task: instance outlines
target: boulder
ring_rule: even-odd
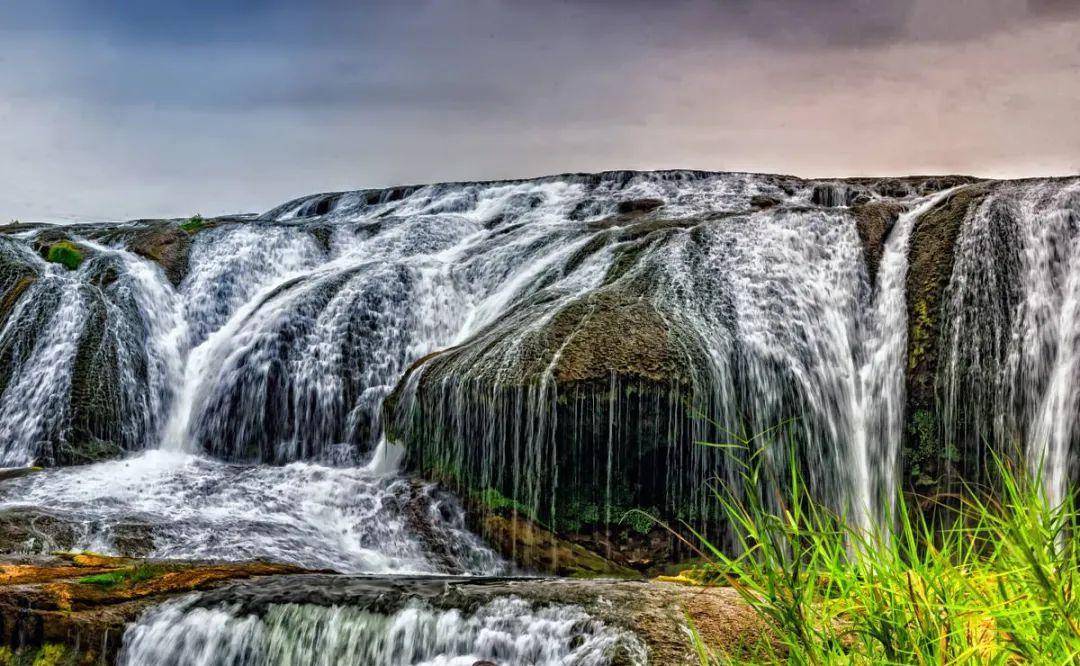
[[[877,201],[856,205],[851,209],[855,217],[856,227],[863,247],[865,260],[871,284],[875,283],[877,273],[883,253],[885,243],[894,224],[901,213],[907,209],[905,205],[892,201]]]
[[[649,213],[663,206],[664,200],[653,198],[643,198],[641,199],[636,199],[620,201],[617,205],[617,213],[623,215]]]
[[[406,374],[386,403],[388,431],[406,446],[406,466],[492,508],[512,507],[524,518],[569,544],[587,542],[598,533],[608,540],[601,558],[625,567],[645,568],[665,557],[671,541],[659,523],[641,516],[654,515],[662,519],[696,516],[696,493],[702,491],[699,467],[671,468],[681,459],[703,455],[691,434],[697,424],[686,407],[693,399],[698,369],[706,367],[704,345],[668,299],[660,297],[659,258],[646,257],[678,236],[692,233],[703,219],[644,223],[601,234],[597,246],[613,243],[615,257],[600,288],[578,295],[554,299],[544,292],[524,300],[466,343],[419,360]],[[506,544],[509,528],[503,517],[479,524],[498,543]],[[645,535],[663,531],[652,553],[640,551]],[[528,556],[530,566],[543,566],[544,557]],[[553,541],[543,541],[542,550],[564,548]],[[528,541],[546,540],[537,531]]]

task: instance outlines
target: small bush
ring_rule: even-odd
[[[47,261],[60,264],[71,270],[77,270],[84,260],[84,254],[76,245],[68,241],[59,241],[50,247],[46,257]]]
[[[180,225],[181,229],[189,233],[193,233],[203,228],[206,223],[205,219],[200,214],[196,214]]]

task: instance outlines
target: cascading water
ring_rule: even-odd
[[[576,607],[555,605],[537,607],[516,597],[498,598],[470,611],[438,610],[417,601],[387,615],[350,607],[287,603],[270,605],[262,616],[242,612],[237,605],[224,604],[207,608],[196,605],[197,597],[165,605],[148,613],[127,632],[119,663],[130,666],[235,664],[240,666],[302,664],[331,666],[337,664],[444,666],[472,666],[477,663],[594,666],[609,664],[614,654],[620,652],[623,663],[645,663],[645,650],[633,636],[598,622]]]
[[[967,213],[957,244],[955,263],[947,292],[945,334],[947,358],[941,377],[944,395],[943,428],[946,436],[975,463],[987,464],[988,450],[1007,453],[1025,449],[1031,470],[1042,473],[1048,499],[1055,505],[1064,498],[1074,467],[1080,411],[1080,322],[1077,310],[1080,293],[1080,179],[1010,182],[996,185]]]
[[[704,482],[717,476],[737,486],[738,454],[696,444],[791,423],[766,442],[766,458],[780,468],[792,446],[820,496],[868,529],[888,514],[904,431],[908,245],[918,220],[949,195],[950,183],[841,184],[742,174],[622,172],[515,182],[451,184],[305,197],[257,217],[214,221],[190,234],[173,224],[59,228],[0,237],[0,361],[0,444],[4,464],[77,463],[128,453],[123,459],[49,471],[3,484],[0,510],[39,509],[63,517],[72,528],[65,546],[172,558],[271,559],[356,573],[503,573],[509,567],[464,527],[464,514],[452,497],[397,472],[398,441],[410,470],[439,476],[470,495],[496,499],[557,528],[594,522],[609,530],[627,509],[645,509],[694,522],[716,518],[717,508]],[[1001,186],[964,226],[949,292],[948,429],[981,428],[1001,439],[1038,433],[1053,490],[1060,498],[1076,419],[1074,310],[1080,290],[1076,186],[1038,183]],[[176,663],[170,647],[193,641],[207,650],[205,663],[306,659],[307,653],[364,654],[375,663],[465,663],[495,656],[511,663],[604,663],[606,650],[574,652],[608,635],[566,608],[524,609],[504,599],[467,615],[421,606],[380,614],[350,607],[287,606],[258,616],[186,601],[148,614],[127,638],[128,663]],[[966,418],[961,398],[990,355],[995,359],[994,422]],[[857,208],[884,201],[897,207],[873,270]],[[44,249],[64,236],[87,255],[74,270],[42,260]],[[1023,289],[983,289],[972,276],[1022,276]],[[504,642],[485,643],[492,622],[508,635]],[[974,337],[962,332],[983,315],[991,318]],[[34,540],[28,551],[57,545]]]

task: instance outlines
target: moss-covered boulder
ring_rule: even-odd
[[[614,254],[601,285],[580,295],[543,290],[525,299],[465,344],[422,359],[410,369],[386,403],[391,434],[407,445],[407,466],[479,500],[484,513],[501,515],[479,524],[498,543],[508,543],[505,507],[559,537],[561,545],[527,530],[535,552],[516,552],[517,561],[561,567],[550,551],[574,551],[571,542],[601,539],[600,559],[645,569],[660,556],[644,553],[632,563],[625,552],[663,528],[650,519],[625,519],[649,514],[668,519],[693,515],[700,470],[682,464],[703,454],[693,441],[694,419],[688,407],[694,396],[696,371],[705,366],[705,348],[674,306],[660,295],[662,281],[656,272],[662,247],[706,220],[651,220],[605,231],[579,251],[582,255],[609,250]],[[659,551],[671,547],[666,534],[654,545]],[[579,255],[567,263],[572,268],[587,258]]]

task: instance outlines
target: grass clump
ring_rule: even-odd
[[[493,487],[487,487],[476,495],[479,502],[487,509],[492,512],[509,511],[513,511],[522,514],[531,518],[534,514],[523,504],[502,494],[499,490]]]
[[[754,661],[708,651],[700,637],[693,638],[701,664],[766,663],[813,664],[1074,664],[1080,660],[1080,561],[1075,534],[1075,507],[1071,498],[1059,506],[1048,505],[1038,480],[999,461],[1001,488],[991,500],[972,494],[948,507],[946,521],[935,525],[899,500],[892,520],[870,535],[815,500],[791,463],[785,486],[769,485],[758,467],[745,475],[746,488],[789,488],[785,493],[772,493],[769,505],[753,492],[741,494],[717,487],[716,496],[732,526],[740,555],[730,555],[702,538],[717,576],[726,578],[744,600],[772,629],[756,648]]]
[[[46,260],[53,263],[58,263],[70,270],[77,270],[84,260],[84,254],[77,246],[69,241],[60,241],[51,245],[46,256]]]
[[[135,566],[85,577],[78,580],[79,584],[91,585],[107,589],[123,585],[133,585],[159,576],[175,569],[167,565],[148,563],[140,563]]]
[[[206,223],[205,219],[199,214],[195,214],[185,222],[181,223],[180,228],[189,233],[193,233],[203,228]]]

